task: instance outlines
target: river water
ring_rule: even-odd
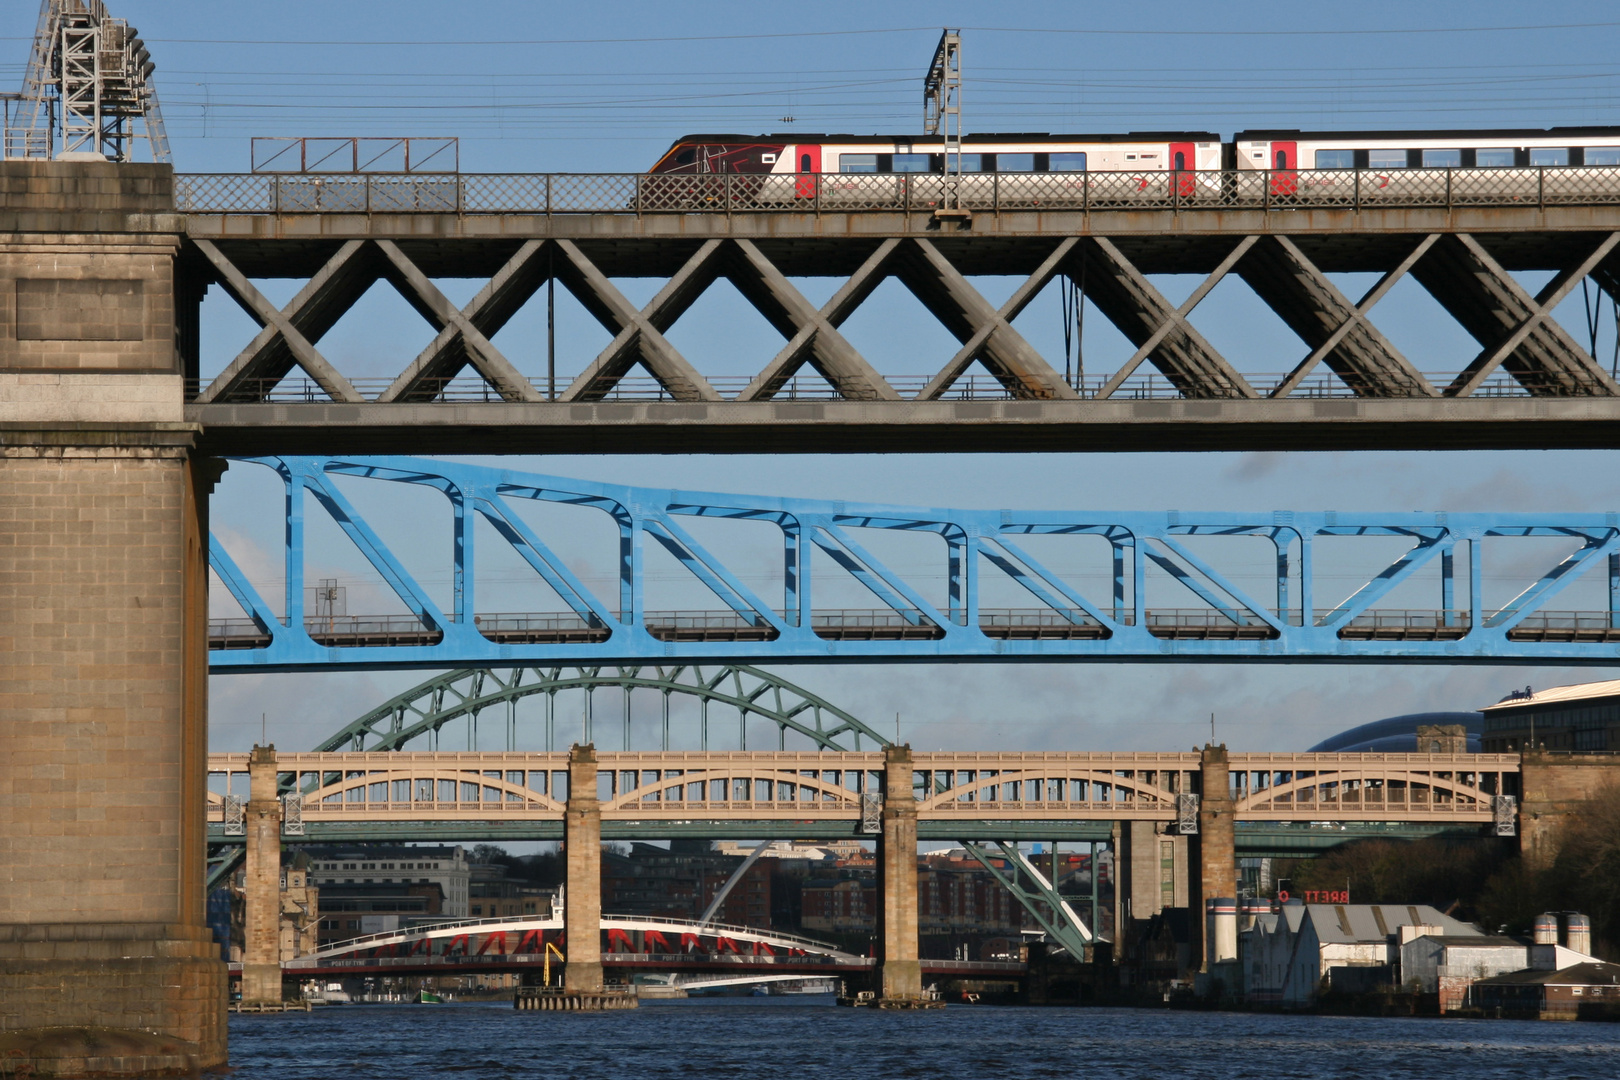
[[[1620,1075],[1620,1024],[1355,1018],[1119,1009],[966,1007],[917,1014],[833,1008],[829,998],[776,997],[646,1003],[639,1010],[593,1014],[518,1012],[508,1004],[387,1005],[320,1008],[309,1014],[230,1017],[232,1080],[507,1078],[776,1078],[1024,1080],[1028,1078],[1335,1080],[1342,1078],[1449,1080],[1611,1080]]]

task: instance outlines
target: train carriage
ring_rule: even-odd
[[[679,138],[650,171],[672,179],[661,182],[675,198],[718,191],[712,178],[730,175],[730,199],[772,207],[812,203],[826,209],[932,208],[944,204],[947,184],[955,183],[962,205],[1011,209],[1147,203],[1219,198],[1223,148],[1219,135],[1206,132],[1156,132],[1109,135],[985,134],[963,140],[960,177],[946,177],[943,141],[937,137],[825,135],[758,136],[696,135]]]
[[[1620,127],[1538,129],[1315,132],[1291,130],[1240,131],[1232,138],[1230,167],[1238,174],[1232,199],[1242,204],[1290,198],[1312,206],[1352,202],[1359,206],[1530,202],[1535,203],[1613,196],[1620,202]]]

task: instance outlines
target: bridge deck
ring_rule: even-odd
[[[1613,241],[1620,226],[1620,169],[1485,175],[1489,170],[1413,173],[1400,192],[1364,190],[1351,178],[1299,172],[1295,195],[1276,198],[1254,172],[1208,178],[1221,197],[1182,199],[1165,187],[1114,198],[1026,198],[994,186],[965,223],[943,222],[907,195],[764,202],[737,177],[354,177],[178,176],[176,199],[188,238],[181,275],[198,284],[222,283],[265,329],[216,380],[195,382],[187,412],[213,453],[457,451],[472,443],[496,452],[822,452],[1010,450],[1554,447],[1615,446],[1620,390],[1602,364],[1546,314],[1588,276],[1613,295],[1620,282]],[[396,377],[368,391],[318,354],[319,336],[375,282],[386,278],[431,320],[440,337]],[[573,293],[615,338],[606,351],[553,392],[526,379],[489,339],[551,278]],[[661,336],[715,280],[725,276],[784,336],[784,350],[736,387],[699,370]],[[887,278],[898,278],[963,345],[936,375],[878,373],[837,328]],[[1070,278],[1138,350],[1068,381],[1019,334],[1013,320],[1056,277]],[[1303,339],[1300,365],[1287,375],[1242,373],[1194,329],[1192,307],[1229,273],[1239,277]],[[1437,375],[1403,357],[1368,318],[1374,304],[1409,274],[1480,342],[1481,354],[1464,372]],[[1147,275],[1209,275],[1187,304],[1170,305]],[[282,311],[262,298],[252,278],[306,278],[310,284]],[[463,311],[446,301],[432,279],[474,277],[491,282]],[[644,310],[628,302],[612,279],[653,276],[670,280]],[[1003,274],[1026,279],[1003,306],[988,302],[969,279]],[[1326,274],[1380,273],[1386,277],[1361,301],[1343,295]],[[848,279],[819,310],[791,282],[802,276]],[[1545,296],[1529,296],[1511,274],[1550,270],[1559,274]],[[625,392],[638,366],[651,373],[655,393]],[[991,373],[983,386],[964,374],[976,359]]]

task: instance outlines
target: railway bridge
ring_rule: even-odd
[[[871,838],[879,849],[879,947],[876,974],[884,997],[914,997],[922,992],[916,859],[918,839],[952,839],[974,848],[994,841],[1036,885],[1026,892],[1016,871],[1005,882],[1055,940],[1080,956],[1097,935],[1008,841],[1027,838],[1109,841],[1116,859],[1113,926],[1124,925],[1133,891],[1158,890],[1159,845],[1163,836],[1186,836],[1189,858],[1188,904],[1236,895],[1238,846],[1246,825],[1392,822],[1511,837],[1518,832],[1521,761],[1517,754],[1236,754],[1212,745],[1196,753],[926,753],[892,745],[879,752],[607,752],[576,744],[568,753],[360,752],[277,754],[273,748],[211,756],[210,832],[217,841],[239,837],[246,850],[250,942],[260,920],[275,924],[282,833],[308,841],[413,836],[434,825],[448,826],[458,838],[483,829],[495,836],[564,841],[567,901],[560,923],[570,942],[567,985],[584,990],[602,985],[603,935],[613,950],[613,924],[602,916],[600,846],[603,837],[647,839],[670,836]],[[242,969],[245,1000],[278,994],[284,967],[251,959]],[[406,967],[463,962],[425,947],[389,962]],[[500,964],[542,961],[545,948],[508,950],[502,936]]]
[[[998,194],[949,221],[911,203],[754,205],[734,189],[662,191],[648,178],[451,177],[436,186],[374,178],[177,177],[166,165],[6,160],[0,171],[0,452],[7,482],[0,538],[14,573],[0,617],[9,663],[9,816],[0,858],[31,867],[29,881],[0,898],[0,1028],[93,1025],[161,1032],[224,1060],[223,971],[205,924],[209,497],[223,455],[516,452],[750,452],[1615,446],[1620,398],[1610,371],[1552,318],[1552,309],[1586,279],[1614,295],[1620,175],[1591,169],[1572,193],[1538,179],[1533,196],[1480,193],[1462,173],[1447,175],[1442,194],[1190,203],[1176,197],[1023,206]],[[664,333],[723,276],[784,336],[742,386],[701,371]],[[398,289],[434,330],[434,343],[373,386],[320,352],[321,336],[378,280]],[[613,335],[609,348],[553,381],[523,376],[490,336],[556,281]],[[1300,362],[1280,380],[1246,372],[1195,330],[1193,308],[1235,273],[1301,337]],[[919,298],[961,345],[918,373],[878,372],[839,328],[891,276]],[[1133,353],[1067,376],[1017,331],[1017,315],[1053,280],[1077,289],[1130,341]],[[1465,370],[1439,379],[1376,330],[1377,304],[1406,276],[1418,282],[1481,346]],[[887,752],[879,834],[891,850],[911,850],[919,820],[912,763]],[[200,305],[215,283],[262,328],[229,357],[203,356]],[[570,785],[562,819],[571,859],[587,859],[604,824],[593,783]],[[618,604],[615,637],[676,654],[713,643],[660,640],[642,611]],[[1087,616],[1141,651],[1164,644],[1145,619],[1114,619],[1112,597]],[[825,652],[813,608],[795,628],[764,600],[745,605],[782,637]],[[890,986],[917,985],[898,916],[883,928]],[[947,604],[934,628],[988,656],[990,636]],[[1611,556],[1608,522],[1574,521],[1583,567]],[[1185,303],[1171,304],[1149,277],[1192,272],[1204,280]],[[1289,605],[1257,598],[1241,607],[1284,639]],[[449,302],[435,278],[476,277],[487,283],[465,307]],[[663,282],[647,306],[630,303],[614,278],[651,275]],[[1379,275],[1368,294],[1347,297],[1328,276],[1346,270]],[[990,274],[1020,279],[1007,301],[993,304],[972,280]],[[839,281],[827,304],[812,304],[792,280],[811,275]],[[287,305],[273,304],[252,282],[271,277],[301,283]],[[1573,637],[1533,654],[1537,663],[1589,657]],[[1338,624],[1299,626],[1349,653],[1376,645],[1341,638]],[[1472,610],[1468,635],[1509,637],[1518,610],[1489,629]],[[1222,820],[1213,785],[1200,803],[1200,837]],[[1512,274],[1550,271],[1550,283],[1532,295]],[[65,987],[59,996],[32,992],[42,979]],[[1087,610],[1047,588],[1058,608]]]

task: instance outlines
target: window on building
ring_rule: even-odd
[[[1512,148],[1482,148],[1475,151],[1475,159],[1476,167],[1485,168],[1493,168],[1512,167],[1514,163],[1515,153]]]
[[[1423,149],[1422,154],[1422,164],[1424,168],[1456,168],[1461,167],[1461,149]]]
[[[1319,169],[1348,169],[1354,167],[1354,151],[1349,149],[1315,150],[1314,159],[1314,168]]]
[[[1368,164],[1371,169],[1401,169],[1407,167],[1407,151],[1403,149],[1373,149],[1368,152]]]
[[[1562,167],[1568,165],[1570,153],[1568,148],[1556,147],[1542,147],[1530,149],[1530,165],[1538,167]]]
[[[839,159],[840,163],[840,173],[876,173],[878,169],[878,154],[841,154]]]

